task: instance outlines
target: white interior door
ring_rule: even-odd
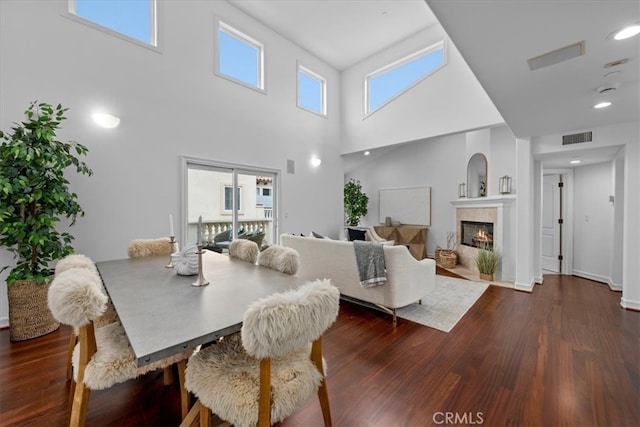
[[[543,185],[542,222],[542,240],[541,238],[542,254],[541,263],[542,269],[548,272],[560,273],[560,259],[559,261],[561,239],[560,238],[560,226],[559,222],[561,210],[560,190],[559,185],[560,179],[560,175],[555,174],[553,175],[545,175],[543,178]]]

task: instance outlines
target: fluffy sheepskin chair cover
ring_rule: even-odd
[[[165,237],[166,238],[148,239],[136,239],[131,242],[128,247],[128,254],[130,258],[134,258],[157,255],[169,255],[178,250],[176,242],[172,245],[169,238]]]
[[[299,263],[299,255],[296,250],[288,247],[280,246],[272,246],[259,253],[258,264],[262,266],[282,272],[286,274],[295,275],[298,269]]]
[[[254,426],[258,423],[260,364],[260,357],[271,357],[271,423],[282,421],[305,403],[317,391],[323,377],[310,359],[310,343],[318,338],[336,319],[339,307],[339,290],[326,279],[309,283],[297,289],[267,297],[251,305],[245,314],[241,335],[235,334],[194,354],[189,360],[186,371],[186,388],[197,396],[201,403],[221,418],[239,427]]]
[[[246,239],[237,239],[232,241],[229,247],[229,256],[235,258],[254,264],[256,263],[258,258],[259,250],[257,243]]]
[[[55,267],[55,274],[56,276],[62,272],[68,270],[72,268],[84,268],[93,271],[97,273],[97,269],[93,261],[88,257],[84,255],[80,254],[71,254],[58,261]]]
[[[60,322],[76,328],[81,327],[98,318],[106,311],[108,298],[102,290],[102,282],[96,271],[84,268],[72,268],[61,272],[55,276],[50,285],[48,292],[48,304],[53,317]]]

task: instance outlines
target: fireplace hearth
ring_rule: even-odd
[[[493,249],[493,223],[489,222],[467,221],[461,221],[460,242],[463,245],[478,248],[482,248]]]

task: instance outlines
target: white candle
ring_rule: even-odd
[[[169,236],[171,236],[175,237],[174,230],[173,217],[171,213],[169,216],[170,233]]]
[[[202,216],[200,216],[198,220],[197,235],[196,243],[199,244],[201,243],[202,239]]]

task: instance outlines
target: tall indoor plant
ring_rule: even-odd
[[[77,195],[69,190],[69,182],[63,173],[70,167],[80,174],[91,175],[92,171],[78,156],[87,155],[86,146],[73,142],[58,141],[56,134],[67,110],[60,105],[32,102],[25,112],[25,121],[15,124],[8,133],[0,132],[0,244],[14,255],[15,265],[3,266],[2,270],[11,268],[7,278],[9,305],[10,336],[12,340],[23,340],[43,335],[57,329],[58,323],[52,318],[47,306],[47,296],[48,284],[51,277],[50,263],[73,252],[71,244],[73,237],[69,233],[57,231],[56,225],[64,218],[70,219],[70,226],[84,213],[77,201]]]
[[[352,178],[344,185],[344,206],[346,218],[346,225],[351,226],[357,226],[361,217],[367,214],[368,210],[368,203],[369,199],[367,195],[362,191],[362,187],[359,181]]]
[[[479,272],[480,279],[491,281],[495,280],[495,275],[500,259],[500,255],[498,251],[486,245],[479,248],[475,257],[475,261]]]

